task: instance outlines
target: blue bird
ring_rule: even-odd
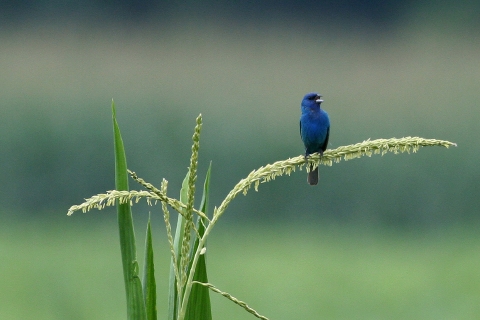
[[[300,135],[305,147],[305,158],[314,153],[319,152],[321,156],[326,149],[328,144],[330,128],[330,122],[328,114],[324,110],[319,107],[323,101],[320,94],[316,93],[309,93],[304,96],[301,104],[300,131]],[[307,182],[311,185],[317,185],[318,181],[318,167],[308,173]]]

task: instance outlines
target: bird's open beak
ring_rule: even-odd
[[[317,95],[315,100],[317,103],[321,103],[325,100],[321,99],[322,95]]]

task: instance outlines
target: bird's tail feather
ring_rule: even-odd
[[[309,185],[316,185],[318,184],[319,176],[318,171],[318,167],[313,170],[311,170],[308,174],[307,179],[307,183],[308,181]]]

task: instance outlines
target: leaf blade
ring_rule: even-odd
[[[136,257],[136,248],[133,221],[130,203],[117,204],[117,218],[119,229],[120,244],[126,294],[127,304],[127,318],[134,320],[146,320],[146,315],[141,282],[138,276],[138,263]],[[124,146],[119,127],[116,118],[116,112],[114,103],[112,99],[112,114],[114,134],[115,172],[115,182],[116,190],[125,191],[129,191],[127,165]]]
[[[174,259],[172,257],[170,268],[169,287],[168,320],[174,320],[177,318],[179,305],[179,287],[180,279],[177,279],[175,275]],[[184,235],[185,229],[185,225],[186,221],[180,213],[178,216],[176,229],[174,239],[174,251],[176,259],[178,272],[181,276],[180,263],[180,259],[182,240]],[[180,193],[180,202],[185,204],[187,201],[189,174],[188,172],[183,181],[182,186]]]
[[[147,227],[145,245],[145,253],[143,287],[143,291],[145,302],[146,316],[147,320],[157,320],[156,292],[155,269],[154,265],[154,261],[153,244],[151,230],[151,221],[149,216]]]
[[[209,288],[205,287],[206,286],[193,285],[191,291],[185,316],[185,320],[193,320],[197,319],[208,320],[212,319],[211,305]],[[196,268],[194,271],[193,281],[208,283],[208,280],[206,264],[206,253],[200,255]],[[209,192],[211,169],[211,162],[205,179],[202,198],[200,206],[200,210],[208,216]],[[198,216],[197,221],[197,229],[200,237],[204,236],[206,220]],[[191,265],[193,261],[193,256],[198,249],[199,239],[197,238],[192,248],[189,269],[191,273]]]

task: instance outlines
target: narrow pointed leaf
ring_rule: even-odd
[[[140,279],[138,275],[139,270],[136,254],[136,248],[133,221],[130,204],[128,202],[123,204],[117,204],[117,214],[119,230],[121,252],[126,292],[127,306],[127,318],[130,320],[145,320],[146,316],[142,288]],[[114,132],[115,166],[115,178],[116,190],[123,191],[128,191],[128,176],[126,159],[124,147],[120,132],[116,118],[115,106],[112,99],[112,113]]]
[[[193,320],[197,319],[208,320],[212,319],[210,296],[208,287],[202,286],[197,284],[193,284],[185,316],[185,320]],[[204,283],[208,283],[206,264],[206,252],[199,257],[196,269],[192,280]],[[209,188],[211,169],[211,162],[206,175],[200,209],[203,212],[208,216]],[[197,223],[197,227],[200,237],[204,236],[206,220],[202,222],[202,218],[198,216]],[[196,251],[199,244],[199,240],[197,237],[191,252],[191,257]],[[193,261],[190,258],[190,263]]]
[[[178,305],[179,294],[177,288],[177,281],[173,265],[174,262],[172,258],[171,261],[169,283],[169,299],[168,320],[174,320],[177,318],[178,310],[179,306]],[[174,247],[177,264],[177,268],[179,268],[181,247],[183,237],[185,229],[185,220],[182,215],[179,214],[174,238]],[[189,175],[188,172],[183,181],[182,186],[180,193],[180,202],[185,204],[187,201]]]
[[[148,218],[147,228],[145,244],[145,256],[144,267],[143,290],[143,295],[144,293],[146,312],[147,320],[157,320],[156,295],[156,284],[154,272],[155,272],[154,263],[154,259],[151,229],[150,217]]]
[[[209,202],[209,187],[210,183],[211,167],[211,161],[209,167],[210,168],[208,168],[204,184],[203,192],[200,206],[200,210],[208,216]],[[199,235],[203,236],[204,227],[203,230],[201,234]],[[205,223],[208,221],[204,221]]]

